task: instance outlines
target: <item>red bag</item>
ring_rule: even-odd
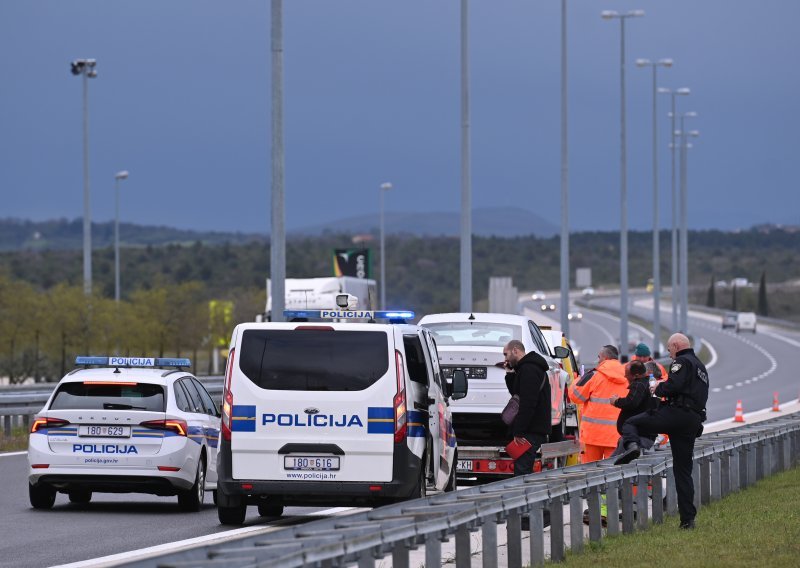
[[[527,439],[524,443],[517,443],[515,439],[512,439],[510,443],[506,445],[505,449],[509,456],[516,460],[523,454],[533,446]]]

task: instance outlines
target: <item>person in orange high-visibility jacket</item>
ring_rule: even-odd
[[[615,425],[621,410],[610,403],[612,394],[622,398],[626,396],[628,391],[628,382],[625,376],[624,365],[618,361],[618,352],[615,346],[605,345],[598,354],[599,363],[596,368],[588,372],[578,381],[571,386],[568,392],[570,400],[581,406],[580,440],[584,446],[582,462],[586,463],[610,457],[617,445],[620,435]]]

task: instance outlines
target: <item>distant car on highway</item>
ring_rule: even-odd
[[[555,311],[556,307],[555,303],[542,303],[540,307],[541,311]]]
[[[573,311],[568,313],[568,320],[577,322],[581,322],[583,318],[583,316],[582,312],[578,311]]]
[[[722,329],[731,328],[735,329],[737,322],[737,312],[725,312],[722,317],[722,323],[721,325]]]
[[[582,295],[585,297],[593,296],[595,293],[595,291],[593,287],[587,287],[582,290]]]
[[[134,492],[177,497],[180,507],[186,511],[200,511],[206,490],[216,491],[217,440],[219,435],[220,417],[214,401],[199,381],[182,367],[191,367],[190,359],[100,357],[78,357],[75,364],[85,366],[75,369],[62,378],[43,408],[33,419],[28,448],[30,504],[36,509],[51,509],[58,493],[66,493],[72,503],[89,503],[94,492],[123,493]],[[156,367],[176,367],[167,371]]]
[[[741,331],[751,331],[755,334],[756,333],[757,321],[756,314],[752,312],[741,312],[737,314],[736,320],[736,324],[735,328],[737,333]]]
[[[531,299],[535,301],[538,300],[544,300],[546,297],[545,292],[540,290],[538,290],[532,293]]]

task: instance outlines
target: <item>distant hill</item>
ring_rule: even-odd
[[[7,218],[0,220],[0,251],[37,250],[72,250],[82,248],[83,226],[81,219],[59,219],[40,222]],[[253,242],[266,242],[268,238],[266,234],[188,230],[166,227],[120,223],[121,240],[125,246],[158,246],[172,244],[192,244],[198,242],[208,245],[227,243],[242,244]],[[476,209],[473,213],[473,234],[477,236],[517,237],[524,236],[550,237],[558,233],[558,228],[529,211],[506,208]],[[460,234],[460,214],[451,212],[387,212],[385,216],[386,234],[404,234],[416,236],[456,236]],[[323,224],[288,230],[289,236],[302,237],[337,234],[378,233],[379,221],[375,214],[356,217],[336,220]],[[100,250],[114,245],[114,222],[92,223],[92,247]]]

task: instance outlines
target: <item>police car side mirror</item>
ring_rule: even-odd
[[[456,400],[466,397],[468,390],[468,383],[465,371],[461,370],[454,370],[453,373],[451,385],[451,399]]]
[[[561,346],[556,346],[554,349],[554,354],[555,358],[562,359],[568,358],[569,356],[569,351],[570,350],[565,347]]]

